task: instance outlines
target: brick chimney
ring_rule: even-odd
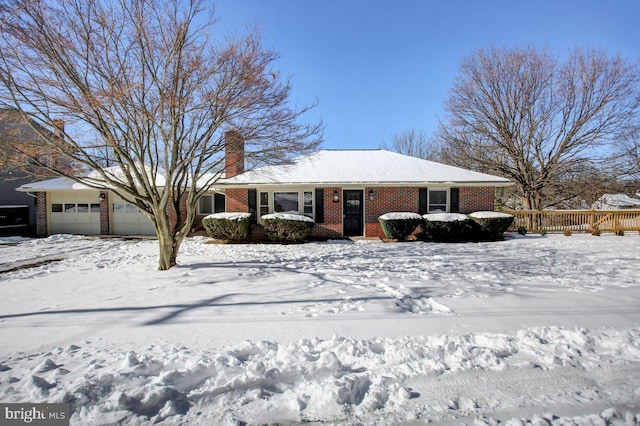
[[[225,144],[225,177],[230,178],[238,175],[244,173],[244,141],[241,136],[240,133],[235,130],[230,130],[225,132],[224,136]]]

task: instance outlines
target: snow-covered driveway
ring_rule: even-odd
[[[0,246],[0,264],[25,261],[49,252],[67,253],[71,258],[35,267],[0,274],[0,402],[69,401],[76,410],[71,422],[142,422],[146,417],[176,424],[186,419],[196,423],[296,423],[306,421],[350,422],[471,421],[479,417],[489,421],[552,414],[602,420],[640,414],[640,236],[532,235],[494,243],[461,244],[334,242],[293,245],[215,245],[200,237],[186,241],[176,267],[164,273],[156,270],[156,241],[91,240],[67,235]]]

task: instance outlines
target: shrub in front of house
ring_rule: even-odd
[[[312,231],[314,224],[313,219],[303,215],[288,213],[275,213],[262,216],[261,221],[265,234],[270,240],[278,242],[290,242],[303,241]]]
[[[473,230],[470,219],[466,215],[457,213],[435,213],[423,215],[425,230],[425,237],[429,240],[440,242],[455,242],[468,240],[473,234]]]
[[[415,233],[420,226],[424,224],[424,219],[418,213],[404,212],[391,212],[383,215],[378,218],[385,236],[389,239],[398,240],[406,240],[411,235]]]
[[[482,211],[478,212],[475,212],[468,215],[471,220],[477,225],[478,237],[482,239],[497,239],[502,237],[502,236],[509,228],[513,223],[515,219],[513,215],[505,213],[489,211]]]
[[[222,213],[217,213],[206,216],[202,221],[203,226],[209,236],[215,239],[233,241],[240,241],[245,239],[249,235],[251,217],[250,213],[237,213],[226,212]]]

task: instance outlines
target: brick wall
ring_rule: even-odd
[[[239,133],[234,130],[230,130],[224,133],[225,143],[225,177],[230,178],[238,175],[244,173],[244,158],[245,154],[244,147],[244,141]]]
[[[370,237],[376,237],[385,238],[384,234],[377,218],[385,213],[394,212],[418,212],[419,208],[419,188],[415,187],[377,187],[371,188],[367,187],[364,192],[365,204],[365,236]],[[373,200],[369,200],[369,191],[373,189]]]
[[[48,235],[48,228],[47,213],[48,213],[46,192],[37,192],[36,211],[36,228],[37,236],[43,237]]]
[[[384,238],[384,234],[378,220],[379,216],[389,212],[419,212],[419,187],[365,187],[364,194],[365,236]],[[324,222],[315,224],[311,236],[318,238],[338,238],[342,236],[343,223],[342,210],[343,196],[341,187],[325,187],[323,196],[324,202]],[[459,187],[459,207],[461,213],[470,213],[476,211],[487,210],[491,211],[494,207],[494,187]],[[233,212],[248,212],[248,189],[231,188],[226,190],[226,211]],[[261,236],[261,227],[254,225],[251,232],[254,238]],[[336,190],[339,195],[339,202],[333,202],[333,195]],[[374,195],[373,200],[369,199],[369,190],[373,190]]]
[[[242,188],[230,188],[226,190],[226,212],[249,212],[248,199],[248,189]]]
[[[318,238],[340,238],[342,235],[342,188],[338,187],[327,187],[323,189],[324,219],[323,223],[315,223],[311,236]],[[337,202],[333,202],[333,195],[337,190],[339,197]]]
[[[110,235],[110,220],[109,197],[109,191],[100,191],[100,235]],[[104,193],[104,198],[101,197]]]
[[[478,211],[494,211],[494,203],[495,187],[459,187],[459,193],[460,213],[466,214]]]

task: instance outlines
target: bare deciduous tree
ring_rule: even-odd
[[[109,187],[143,211],[154,224],[159,240],[159,269],[166,270],[175,265],[180,245],[192,226],[199,197],[222,175],[224,131],[234,129],[245,138],[246,157],[252,164],[272,162],[315,149],[321,140],[321,124],[305,125],[300,123],[301,116],[309,107],[296,109],[289,105],[291,86],[272,66],[278,54],[263,48],[259,32],[254,30],[241,37],[211,38],[216,27],[206,0],[11,0],[1,5],[0,66],[0,105],[18,109],[46,128],[52,128],[54,118],[67,120],[62,143],[49,143],[45,137],[39,143],[92,173],[97,179],[79,177],[61,170],[53,171],[97,188]],[[107,158],[114,167],[104,168]],[[180,205],[186,205],[186,215],[182,213]]]
[[[393,151],[401,154],[433,161],[437,161],[439,154],[439,147],[434,141],[428,139],[423,131],[417,132],[413,129],[408,129],[392,136],[390,143],[384,142],[380,145],[382,149]]]
[[[630,131],[625,137],[620,138],[617,147],[617,155],[613,157],[610,165],[611,169],[617,171],[617,176],[621,179],[632,182],[640,183],[640,125]]]
[[[444,160],[449,163],[505,176],[515,182],[526,209],[540,209],[555,202],[554,195],[563,193],[559,188],[565,179],[576,171],[593,166],[611,154],[614,142],[638,121],[638,69],[617,56],[611,57],[599,51],[574,50],[564,62],[560,63],[546,50],[531,48],[492,48],[480,51],[462,63],[459,76],[445,104],[446,120],[440,124],[437,135],[442,147]]]
[[[54,151],[43,149],[42,144],[38,142],[40,138],[47,137],[52,144],[60,140],[62,122],[57,123],[59,128],[46,129],[33,122],[20,111],[13,109],[0,109],[0,145],[2,152],[0,159],[0,174],[6,179],[12,176],[16,179],[43,179],[52,177],[52,172],[46,167],[38,166],[43,164],[72,173],[76,170],[73,164],[69,163],[66,158],[62,158]],[[38,130],[34,131],[35,126]]]

